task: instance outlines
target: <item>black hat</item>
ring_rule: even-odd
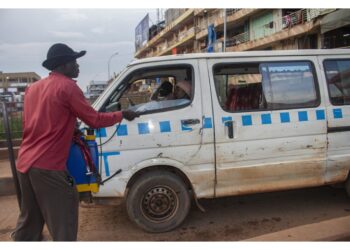
[[[65,44],[58,43],[53,45],[52,45],[48,51],[47,55],[47,59],[41,65],[49,70],[52,70],[59,66],[74,60],[85,55],[87,51],[74,52],[70,47]]]

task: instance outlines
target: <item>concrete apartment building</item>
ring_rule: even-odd
[[[19,94],[24,92],[27,85],[33,82],[40,80],[41,78],[39,75],[34,72],[25,72],[5,73],[1,71],[0,72],[0,92],[14,92]]]
[[[207,52],[223,52],[258,50],[312,49],[323,48],[350,48],[350,9],[225,9],[166,9],[165,14],[165,25],[160,26],[157,31],[149,33],[148,41],[136,50],[135,57],[140,58],[176,54]],[[224,31],[226,25],[226,49],[224,50],[225,39]]]
[[[28,84],[32,83],[41,79],[39,75],[34,72],[21,72],[5,73],[1,71],[0,72],[0,100],[10,102],[22,102],[23,100],[25,90],[28,85]]]

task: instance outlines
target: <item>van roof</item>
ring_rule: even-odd
[[[253,51],[235,52],[203,53],[198,53],[182,54],[166,56],[154,57],[147,58],[135,60],[129,63],[129,65],[141,64],[142,63],[155,62],[172,60],[195,59],[200,59],[204,58],[208,59],[219,58],[242,57],[257,57],[262,56],[266,57],[285,56],[306,56],[311,55],[309,56],[322,55],[350,55],[350,49],[312,49],[308,50],[274,50],[266,51],[268,50],[260,51]]]

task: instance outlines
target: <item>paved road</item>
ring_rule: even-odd
[[[143,231],[128,220],[124,205],[88,208],[80,207],[80,222],[78,239],[84,241],[163,241],[167,240],[176,241],[233,241],[244,240],[279,231],[334,219],[339,219],[350,216],[350,200],[343,189],[336,189],[329,187],[307,189],[232,197],[206,200],[202,200],[201,203],[207,211],[203,213],[193,206],[187,220],[178,229],[171,232],[159,234],[150,234]],[[0,241],[9,240],[9,232],[14,228],[18,212],[15,196],[2,196],[0,200]],[[289,240],[283,238],[277,240]]]

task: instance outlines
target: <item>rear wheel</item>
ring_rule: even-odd
[[[152,171],[140,176],[130,188],[126,201],[127,211],[130,218],[132,220],[140,227],[149,232],[164,232],[172,230],[181,224],[186,217],[189,211],[191,202],[187,186],[179,176],[170,172],[164,171]]]

